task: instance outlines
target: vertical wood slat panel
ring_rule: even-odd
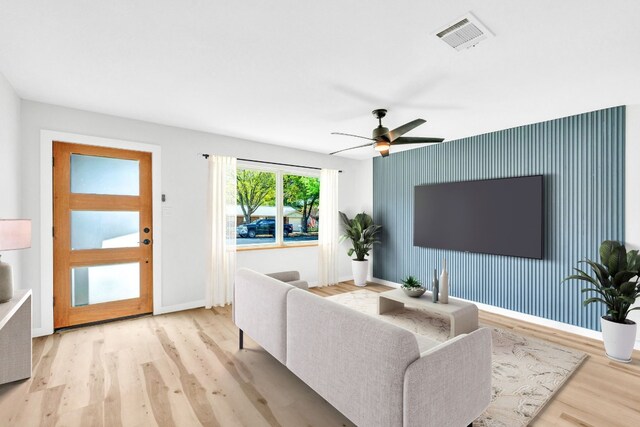
[[[600,329],[599,318],[605,310],[594,305],[583,307],[578,284],[560,282],[570,274],[577,261],[584,258],[598,259],[598,247],[601,241],[608,239],[624,241],[624,181],[625,107],[622,106],[457,140],[374,159],[374,174],[373,215],[376,222],[383,225],[382,244],[376,246],[373,261],[374,277],[397,282],[411,273],[430,284],[434,268],[440,269],[442,257],[447,257],[450,274],[450,295],[596,330]],[[413,199],[415,185],[532,175],[544,174],[545,231],[543,260],[536,260],[417,247],[413,247]]]

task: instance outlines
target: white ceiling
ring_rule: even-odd
[[[0,69],[22,98],[148,121],[223,134],[326,153],[365,142],[357,139],[329,135],[332,130],[367,135],[376,124],[369,111],[377,107],[390,109],[384,122],[390,129],[420,116],[428,121],[407,136],[440,136],[452,139],[622,104],[640,104],[640,2],[636,0],[571,0],[383,1],[327,0],[316,2],[295,0],[277,1],[136,0],[98,1],[74,0],[1,0],[0,5]],[[432,33],[470,11],[496,35],[473,48],[459,53],[438,39]],[[365,147],[344,154],[365,159],[375,153]]]

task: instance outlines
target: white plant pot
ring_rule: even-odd
[[[631,361],[631,357],[633,350],[636,337],[637,323],[622,324],[610,321],[602,317],[601,322],[602,331],[605,350],[608,357],[613,360],[627,363]]]
[[[369,261],[367,260],[362,261],[352,260],[352,271],[355,285],[360,287],[366,286],[367,282],[366,282],[368,274],[368,269]]]

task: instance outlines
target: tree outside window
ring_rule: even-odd
[[[270,206],[275,206],[275,197],[276,193],[275,180],[275,174],[270,172],[256,171],[254,170],[242,169],[237,171],[237,192],[238,204],[242,211],[245,223],[251,223],[251,217],[258,209],[261,205]]]
[[[307,240],[317,240],[319,214],[320,179],[315,177],[304,176],[287,174],[283,176],[283,201],[285,208],[290,207],[298,211],[301,217],[299,226],[301,234],[305,236]]]

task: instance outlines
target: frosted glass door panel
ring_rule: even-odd
[[[78,267],[72,268],[71,281],[72,290],[71,294],[72,302],[72,307],[76,307],[135,298],[140,298],[140,263],[127,263],[125,264],[99,265],[100,266]]]
[[[118,195],[139,196],[139,161],[123,159],[72,154],[70,159],[71,177],[71,193],[113,195]]]
[[[125,211],[71,211],[71,250],[138,247],[140,234],[139,229],[139,212]]]

